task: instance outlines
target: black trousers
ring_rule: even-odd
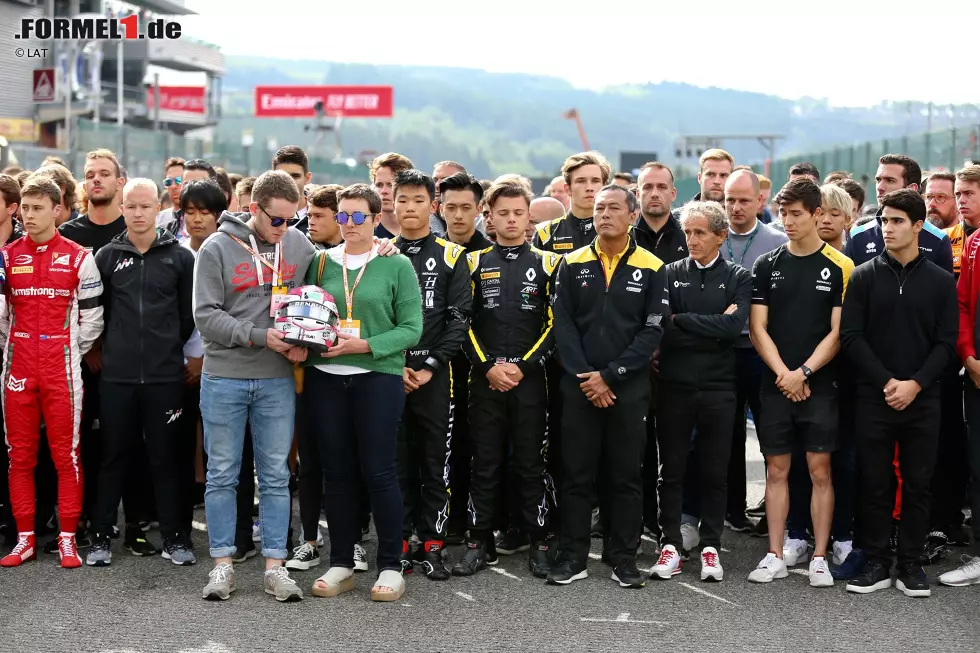
[[[700,547],[720,547],[727,503],[727,480],[735,411],[735,390],[700,391],[662,384],[659,389],[658,408],[658,439],[661,463],[660,506],[660,518],[664,544],[671,544],[680,549],[682,542],[680,530],[683,489],[691,445],[692,432],[696,429],[695,454],[700,502]]]
[[[580,388],[578,378],[567,375],[562,379],[563,407],[563,493],[561,549],[577,562],[586,562],[590,546],[590,528],[596,478],[601,473],[604,478],[603,491],[609,554],[614,564],[634,558],[641,530],[643,503],[642,465],[647,436],[646,423],[649,408],[650,386],[647,375],[621,383],[614,388],[617,399],[611,408],[598,408],[588,401]]]
[[[736,391],[734,423],[728,473],[727,494],[727,514],[732,515],[744,514],[746,507],[747,480],[746,475],[746,406],[750,409],[757,431],[759,427],[762,411],[760,396],[761,381],[764,364],[753,347],[736,348]]]
[[[643,524],[655,534],[661,533],[658,498],[660,469],[657,410],[659,387],[657,379],[651,374],[651,394],[650,407],[646,423],[647,435],[647,443],[642,471],[643,481]]]
[[[546,362],[545,369],[548,389],[547,413],[548,431],[548,449],[546,459],[546,479],[550,504],[550,530],[554,533],[561,533],[561,510],[563,486],[562,424],[563,416],[563,402],[561,384],[565,373],[558,359],[557,352]]]
[[[316,539],[323,502],[324,490],[324,476],[321,464],[318,445],[309,428],[309,416],[306,405],[308,398],[303,392],[296,395],[296,411],[295,428],[299,458],[298,489],[299,509],[304,539],[311,541]]]
[[[254,455],[251,428],[251,424],[247,422],[245,429],[242,460],[236,492],[236,529],[235,546],[246,549],[252,541],[253,508],[255,507],[255,478]]]
[[[455,406],[451,368],[451,364],[436,371],[429,382],[407,396],[398,435],[398,476],[404,503],[403,538],[408,539],[414,530],[422,541],[441,540],[447,532],[446,525],[450,511],[450,472]]]
[[[838,396],[840,421],[838,441],[838,447],[832,454],[832,475],[835,499],[832,533],[834,541],[843,541],[852,540],[855,546],[862,546],[860,537],[861,517],[858,512],[859,503],[858,482],[856,421],[857,401],[851,389],[842,388]]]
[[[549,521],[549,501],[547,495],[546,464],[548,434],[547,427],[548,390],[545,371],[541,370],[528,373],[515,389],[504,393],[492,390],[485,377],[474,375],[469,386],[469,411],[472,454],[470,487],[469,526],[474,537],[487,539],[492,535],[495,509],[502,497],[506,496],[508,466],[520,496],[520,521],[534,541],[545,540]]]
[[[899,463],[902,480],[902,517],[899,528],[898,565],[916,564],[929,529],[930,487],[935,462],[940,422],[940,399],[938,388],[921,393],[904,412],[891,409],[880,396],[862,394],[859,398],[861,409],[858,415],[858,453],[860,465],[864,547],[869,559],[890,566],[891,561],[888,549],[895,498],[893,461],[897,442],[899,451]]]
[[[100,374],[91,373],[83,361],[82,374],[84,394],[80,430],[80,449],[83,471],[94,481],[85,483],[83,490],[83,514],[89,516],[93,524],[97,520],[96,503],[100,493],[96,479],[103,464],[107,446],[101,414],[102,408]],[[127,524],[134,524],[149,518],[152,509],[150,491],[150,465],[145,445],[141,439],[134,443],[135,450],[129,454],[122,492],[122,504]],[[52,474],[50,484],[51,502],[53,506],[56,480]],[[73,530],[76,526],[61,524],[62,530]],[[42,494],[39,489],[39,510],[42,506],[41,500]],[[45,449],[43,455],[50,459],[50,455]]]
[[[183,508],[184,488],[180,485],[188,479],[189,472],[181,468],[189,463],[184,451],[183,412],[184,386],[182,382],[163,384],[123,384],[100,381],[100,419],[104,440],[103,463],[98,475],[98,491],[94,520],[96,533],[107,534],[117,519],[117,510],[131,461],[139,452],[139,443],[143,441],[149,454],[152,482],[155,489],[161,534],[166,541],[189,536],[190,524],[185,521],[186,512]]]
[[[940,427],[935,469],[932,479],[932,498],[930,520],[930,529],[946,532],[960,527],[963,521],[962,507],[965,503],[969,473],[969,460],[964,412],[964,392],[958,364],[943,377],[941,382]]]
[[[401,570],[402,537],[401,532],[403,503],[396,470],[397,435],[404,404],[404,388],[401,376],[373,372],[338,376],[307,367],[304,383],[311,431],[318,443],[325,476],[325,502],[329,527],[331,566],[353,568],[354,545],[360,540],[359,522],[361,510],[358,500],[362,478],[367,487],[378,538],[377,564],[379,570]]]
[[[470,461],[472,456],[469,422],[469,380],[471,365],[465,355],[461,353],[452,360],[452,382],[454,394],[455,408],[453,431],[453,443],[450,461],[450,487],[451,491],[449,531],[455,533],[466,531],[471,469]]]

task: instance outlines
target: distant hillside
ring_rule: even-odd
[[[833,109],[821,100],[806,99],[793,101],[763,94],[671,83],[619,87],[600,92],[577,89],[559,78],[518,74],[498,74],[455,68],[378,66],[304,61],[286,61],[230,56],[223,84],[225,112],[217,133],[221,140],[237,141],[243,128],[252,128],[258,145],[273,136],[279,144],[309,144],[312,135],[303,131],[304,121],[253,118],[253,86],[263,84],[385,84],[394,86],[396,112],[393,120],[344,120],[342,131],[345,149],[352,155],[365,150],[402,152],[423,169],[442,159],[460,160],[478,177],[492,177],[509,171],[534,176],[553,174],[566,156],[582,149],[574,122],[561,118],[566,109],[578,108],[591,145],[617,164],[620,151],[654,151],[665,162],[676,164],[674,142],[679,134],[738,134],[765,133],[785,135],[776,156],[925,131],[926,119],[917,113],[920,107],[887,103],[868,109]],[[767,154],[757,142],[732,140],[725,144],[740,162],[762,161]]]

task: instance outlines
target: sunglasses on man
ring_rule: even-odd
[[[169,188],[173,185],[181,185],[182,181],[182,176],[177,176],[175,177],[167,177],[163,180],[164,186]]]
[[[277,228],[283,226],[281,225],[293,226],[299,222],[299,219],[294,216],[286,217],[274,216],[267,211],[264,207],[259,206],[260,210],[269,217],[271,226]]]

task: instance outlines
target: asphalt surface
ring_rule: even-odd
[[[375,573],[358,574],[356,591],[330,600],[309,596],[299,604],[280,604],[262,591],[262,561],[258,556],[235,568],[237,591],[227,603],[204,602],[200,594],[210,568],[205,532],[196,531],[194,544],[201,559],[195,567],[177,567],[160,558],[134,558],[115,544],[111,568],[60,570],[56,556],[42,554],[38,561],[0,573],[0,651],[98,653],[224,653],[310,651],[468,651],[523,651],[568,653],[572,651],[884,651],[974,651],[980,648],[980,588],[946,588],[934,583],[932,599],[910,599],[893,589],[866,596],[846,594],[843,582],[822,590],[809,588],[804,564],[786,579],[767,585],[750,585],[745,577],[767,550],[766,541],[725,531],[721,556],[726,578],[722,583],[701,583],[696,561],[671,581],[650,581],[643,590],[622,589],[609,578],[610,570],[598,560],[601,544],[595,539],[589,578],[566,587],[551,587],[529,575],[524,555],[501,557],[498,565],[471,578],[435,583],[416,573],[407,577],[407,593],[400,602],[385,604],[369,600]],[[750,448],[750,502],[762,494],[762,463],[756,446]],[[309,572],[292,572],[306,592],[326,567],[326,561]],[[944,563],[926,569],[931,579],[956,566],[960,554],[955,549]],[[654,565],[653,543],[644,542],[645,554],[637,560],[642,569]],[[455,546],[449,553],[454,560],[463,549]],[[365,544],[373,557],[373,542]]]

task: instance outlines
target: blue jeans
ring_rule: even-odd
[[[211,556],[215,558],[228,557],[235,551],[236,513],[236,492],[242,460],[246,422],[250,423],[259,486],[262,553],[265,558],[283,561],[287,556],[287,534],[290,516],[289,470],[288,458],[292,443],[295,407],[295,386],[293,378],[255,379],[232,379],[203,374],[201,380],[201,410],[208,463],[205,505]]]

